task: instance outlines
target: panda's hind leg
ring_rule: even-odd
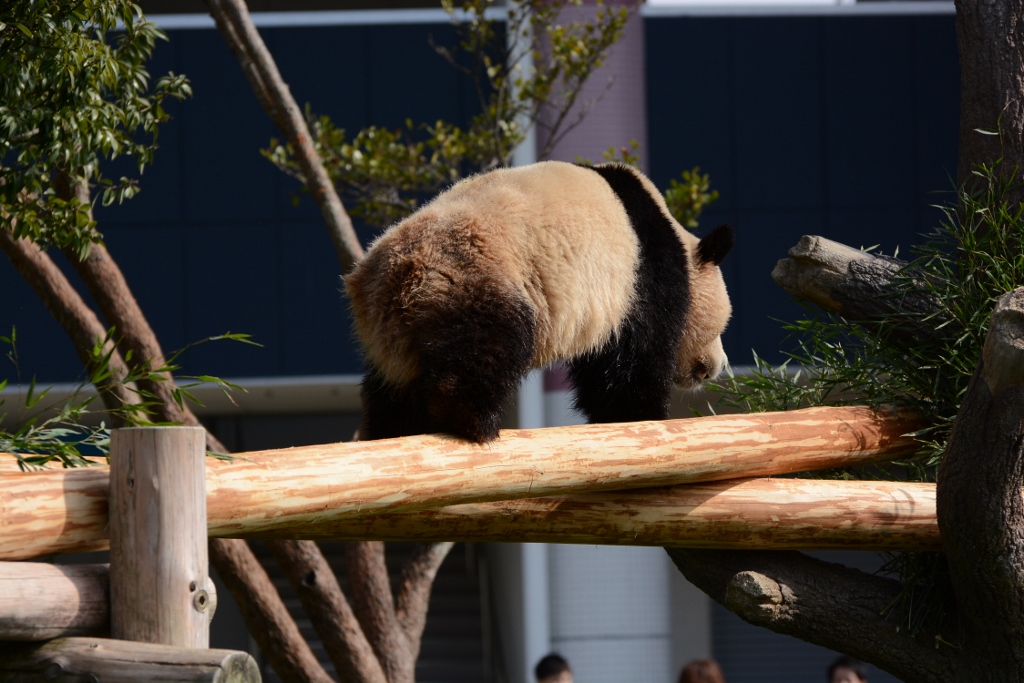
[[[532,306],[518,294],[497,286],[481,286],[462,298],[448,301],[444,310],[435,311],[432,320],[424,320],[417,337],[421,365],[420,390],[428,415],[444,430],[480,444],[497,438],[503,412],[514,396],[521,380],[530,368],[535,348],[536,320]]]

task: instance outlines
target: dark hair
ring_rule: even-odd
[[[828,679],[830,682],[836,669],[841,668],[846,668],[852,671],[862,681],[867,682],[867,669],[864,663],[856,659],[845,656],[841,656],[828,667],[827,672]]]
[[[681,672],[678,683],[725,683],[724,676],[719,666],[714,660],[708,659],[692,661],[686,665]]]
[[[535,678],[539,681],[566,672],[571,672],[568,662],[563,657],[556,653],[550,653],[542,658],[536,665],[534,670]]]

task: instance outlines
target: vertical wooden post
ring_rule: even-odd
[[[208,575],[206,494],[205,490],[205,430],[197,427],[145,427],[114,430],[111,437],[110,526],[111,636],[118,639],[196,648],[209,648],[209,623],[216,605],[215,589]]]

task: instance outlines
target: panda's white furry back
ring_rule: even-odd
[[[732,229],[721,227],[700,242],[671,218],[660,194],[644,176],[630,167],[612,165],[590,168],[555,161],[499,170],[465,179],[383,234],[346,280],[358,333],[370,366],[363,385],[364,418],[360,437],[372,439],[443,430],[480,442],[496,438],[501,412],[527,370],[561,360],[567,363],[580,408],[593,422],[666,418],[671,384],[694,385],[725,367],[720,337],[731,311],[718,265],[732,246]]]

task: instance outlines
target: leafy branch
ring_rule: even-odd
[[[465,128],[443,121],[416,123],[409,119],[401,129],[370,126],[350,138],[344,129],[336,128],[328,116],[316,116],[307,106],[307,116],[317,149],[334,183],[352,206],[352,213],[380,227],[414,212],[422,200],[469,174],[509,165],[514,149],[525,139],[527,131],[535,125],[543,135],[538,148],[545,159],[563,135],[580,122],[569,118],[584,84],[604,62],[613,44],[621,37],[630,11],[625,7],[606,8],[601,2],[592,21],[558,22],[559,13],[568,5],[579,5],[581,0],[529,0],[509,7],[503,32],[493,14],[494,0],[468,0],[459,12],[450,0],[443,3],[460,35],[456,47],[433,46],[440,56],[472,81],[481,109]],[[283,172],[305,182],[292,146],[274,138],[263,154]]]
[[[158,41],[167,38],[156,26],[144,19],[138,6],[127,0],[82,0],[73,4],[54,0],[11,0],[0,7],[0,161],[0,228],[34,241],[69,249],[83,257],[100,237],[90,213],[90,202],[59,187],[98,185],[103,205],[127,200],[139,191],[137,177],[108,178],[102,171],[100,162],[123,156],[134,160],[138,175],[152,162],[157,145],[158,125],[170,118],[163,106],[167,98],[181,99],[192,94],[186,77],[169,73],[153,82],[145,67]]]

